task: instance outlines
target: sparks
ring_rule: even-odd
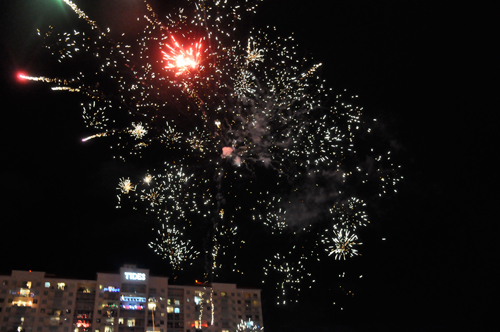
[[[156,217],[151,248],[178,270],[194,264],[208,267],[203,280],[209,282],[226,272],[245,274],[252,267],[238,259],[240,253],[254,252],[253,234],[259,232],[280,251],[264,251],[256,258],[268,279],[275,280],[279,303],[287,303],[291,294],[300,292],[301,285],[314,283],[314,279],[308,272],[308,265],[359,256],[357,231],[371,222],[368,212],[375,201],[395,191],[401,179],[400,168],[379,123],[365,116],[355,97],[343,91],[334,92],[318,74],[321,64],[298,56],[300,49],[293,37],[271,38],[268,29],[253,28],[241,32],[242,22],[250,22],[260,0],[188,0],[184,9],[171,10],[162,23],[151,6],[146,3],[145,15],[137,18],[138,36],[134,41],[125,34],[106,32],[73,2],[64,0],[78,18],[86,22],[83,31],[57,32],[51,26],[43,36],[46,49],[60,64],[75,67],[74,76],[63,78],[17,74],[19,80],[50,84],[56,93],[76,92],[89,100],[81,103],[82,117],[86,127],[83,141],[94,140],[108,144],[115,160],[136,165],[127,169],[149,170],[144,174],[131,174],[129,178],[118,177],[118,206],[128,204]]]
[[[179,44],[172,35],[171,38],[173,41],[173,45],[165,44],[169,48],[169,52],[162,51],[164,58],[167,62],[164,68],[170,69],[174,69],[177,76],[181,75],[186,72],[188,73],[193,70],[196,70],[200,63],[201,49],[202,46],[201,41],[186,49],[179,45]]]

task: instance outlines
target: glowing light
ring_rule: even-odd
[[[133,123],[132,126],[133,124],[134,129],[130,131],[131,135],[137,139],[140,139],[144,137],[144,135],[146,135],[148,131],[147,130],[142,124],[143,123],[139,123],[137,124]]]
[[[358,251],[353,247],[363,243],[358,243],[355,241],[359,238],[354,234],[350,234],[350,231],[341,229],[343,230],[337,231],[339,232],[334,232],[334,236],[332,239],[334,245],[329,247],[330,252],[329,255],[335,254],[335,259],[343,258],[345,260],[346,256],[352,257],[358,255]]]
[[[174,36],[170,36],[173,41],[173,46],[169,44],[166,44],[170,51],[168,52],[162,51],[164,58],[167,62],[164,68],[171,69],[176,69],[176,76],[183,74],[185,72],[190,72],[190,70],[195,70],[199,66],[201,51],[202,46],[201,41],[186,49],[179,45],[179,43],[175,40]]]
[[[119,187],[116,189],[120,189],[123,193],[127,194],[131,191],[135,191],[136,187],[136,186],[131,183],[130,179],[128,179],[122,178],[121,180],[120,178]]]

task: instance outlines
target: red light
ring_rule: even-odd
[[[193,45],[194,47],[189,48],[185,48],[179,45],[179,44],[172,35],[173,45],[165,44],[170,49],[169,53],[162,51],[164,58],[167,62],[165,68],[172,69],[176,69],[176,76],[183,74],[185,72],[189,72],[196,69],[199,65],[201,52],[201,40]]]
[[[28,76],[25,72],[20,71],[19,70],[16,74],[16,79],[18,83],[25,83],[29,80],[25,77],[29,77]]]

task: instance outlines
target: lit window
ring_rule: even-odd
[[[105,326],[104,331],[105,332],[113,332],[113,327],[109,326]]]
[[[124,323],[124,318],[119,318],[118,320],[118,324],[121,325]]]
[[[130,327],[134,327],[135,325],[135,319],[128,319],[127,322],[127,326]]]
[[[221,292],[221,296],[224,297],[228,296],[227,295],[227,293],[225,292]]]
[[[21,288],[19,293],[20,293],[21,296],[29,296],[30,294],[30,289],[27,289]]]
[[[192,327],[195,327],[197,329],[201,329],[203,327],[208,327],[208,325],[206,321],[202,321],[196,320],[192,323]]]
[[[175,309],[174,307],[174,313],[180,313],[180,308],[176,307]]]
[[[61,317],[56,316],[58,317],[51,317],[50,320],[50,325],[55,326],[59,324],[60,318]]]
[[[59,283],[58,282],[57,287],[59,290],[64,290],[65,288],[65,283]]]
[[[79,326],[80,327],[86,328],[90,327],[90,323],[87,321],[81,320],[77,320],[76,324],[77,328],[75,329],[77,332]]]
[[[45,287],[48,288],[50,287],[50,282],[45,282]]]
[[[13,306],[27,306],[31,307],[32,305],[32,303],[31,298],[17,298],[17,299],[11,302]]]
[[[174,311],[174,307],[172,306],[167,306],[167,313],[173,313]]]
[[[180,305],[180,300],[176,299],[174,301],[175,306],[176,305]]]
[[[148,309],[151,310],[156,310],[156,303],[152,302],[148,302]]]

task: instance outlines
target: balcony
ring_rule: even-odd
[[[31,307],[33,304],[33,300],[31,297],[21,296],[18,296],[14,297],[12,302],[12,306],[29,307]]]
[[[17,288],[16,289],[12,289],[9,293],[17,297],[34,297],[34,293],[32,293],[30,289],[26,288]]]

